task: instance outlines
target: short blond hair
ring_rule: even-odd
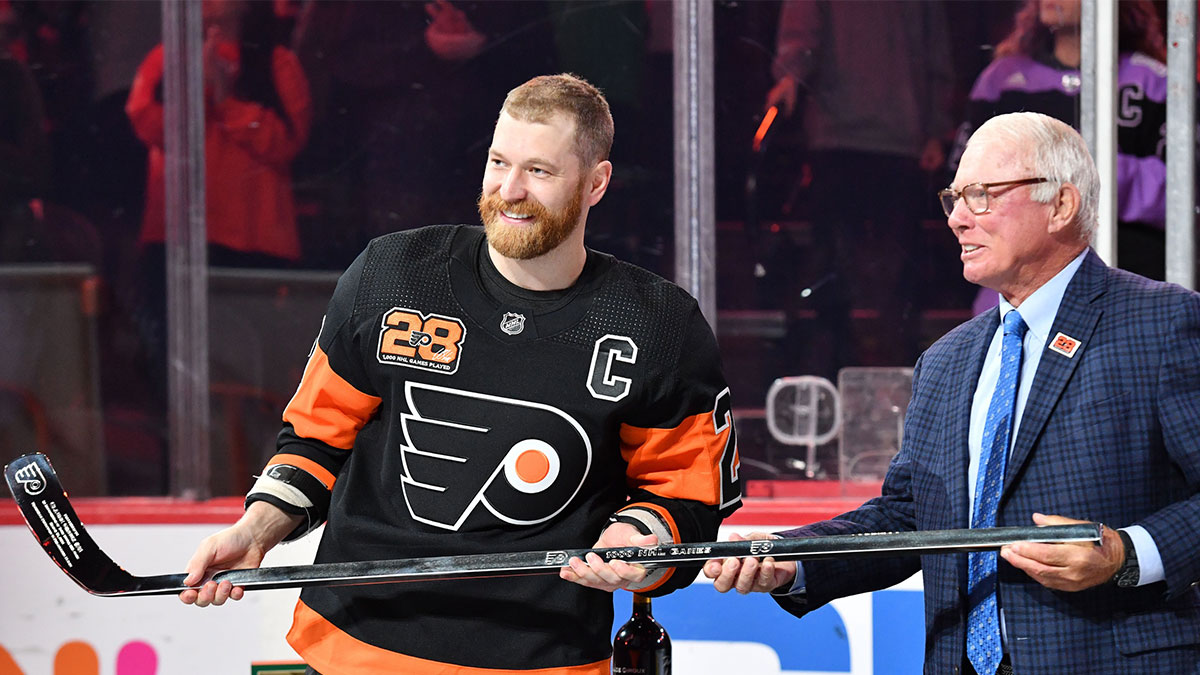
[[[544,123],[557,114],[564,114],[575,122],[575,151],[587,168],[609,158],[614,134],[614,126],[609,106],[603,94],[584,79],[572,74],[538,76],[513,89],[508,94],[500,111],[515,119],[527,122]]]

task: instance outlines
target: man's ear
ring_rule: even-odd
[[[1053,209],[1049,225],[1050,234],[1056,234],[1064,231],[1068,228],[1072,227],[1076,220],[1081,206],[1081,194],[1076,186],[1067,182],[1063,182],[1050,205]]]
[[[591,171],[587,187],[586,202],[589,207],[593,206],[599,202],[606,192],[611,180],[612,170],[612,166],[611,162],[607,160],[603,160],[596,165]]]

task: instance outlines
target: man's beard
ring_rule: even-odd
[[[499,254],[512,259],[527,260],[541,256],[553,250],[569,237],[578,223],[582,208],[582,185],[580,185],[571,202],[561,210],[551,211],[534,198],[528,196],[524,199],[513,203],[508,202],[495,193],[488,195],[481,194],[478,200],[478,209],[488,242]],[[502,222],[500,213],[505,210],[514,213],[532,216],[526,225],[513,225]]]

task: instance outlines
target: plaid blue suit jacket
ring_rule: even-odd
[[[1033,511],[1101,522],[1111,527],[1144,526],[1161,551],[1166,581],[1126,590],[1109,584],[1075,593],[1049,590],[1000,559],[999,594],[1007,631],[1007,647],[1016,673],[1200,673],[1200,494],[1200,294],[1109,268],[1091,251],[1067,288],[1049,338],[1060,332],[1082,342],[1071,358],[1049,349],[1041,358],[1007,468],[996,525],[1030,525]],[[929,348],[916,364],[902,447],[889,468],[881,496],[836,519],[783,533],[788,536],[969,527],[967,442],[970,406],[987,348],[999,321],[993,310],[960,325]],[[925,673],[958,673],[965,658],[966,554],[804,562],[806,592],[777,599],[783,608],[799,616],[835,598],[888,587],[922,570],[925,593],[926,648]]]

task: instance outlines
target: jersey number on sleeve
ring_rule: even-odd
[[[733,425],[731,399],[729,389],[727,388],[718,394],[715,404],[713,414],[714,431],[718,437],[723,433],[728,432],[720,463],[721,483],[720,508],[723,509],[741,501],[741,486],[738,473],[740,466],[737,449],[735,429]]]

